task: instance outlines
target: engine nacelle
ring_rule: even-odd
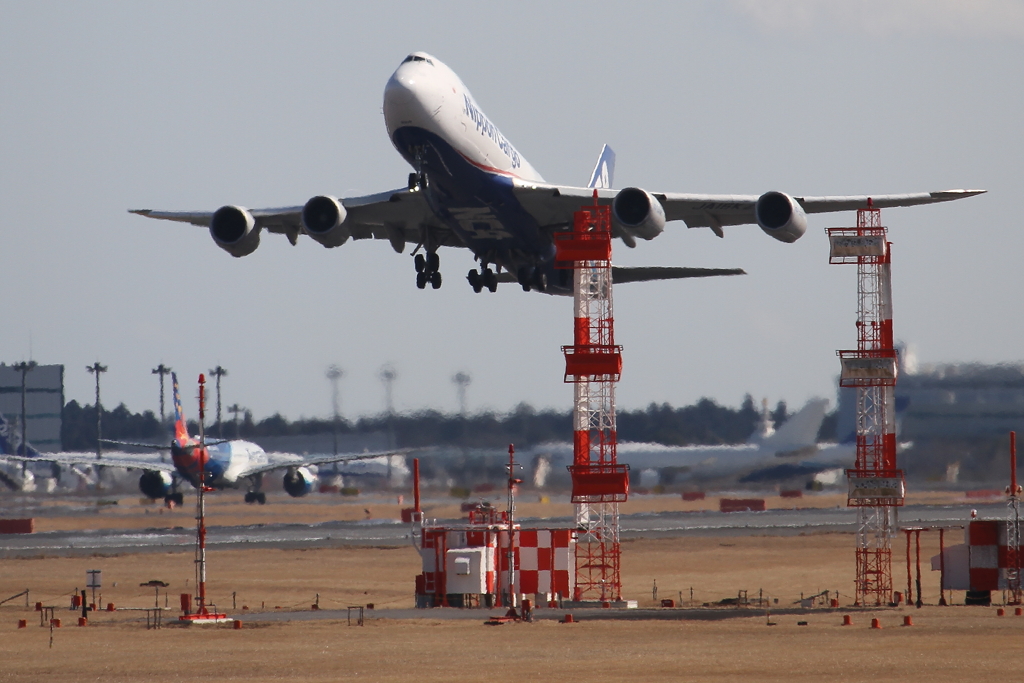
[[[316,481],[317,477],[306,467],[299,467],[297,468],[289,468],[284,476],[283,482],[283,486],[286,492],[292,497],[301,497],[306,495],[311,492]]]
[[[350,229],[344,225],[347,213],[345,208],[338,199],[332,196],[316,196],[307,201],[302,211],[302,225],[305,232],[312,238],[324,246],[330,248],[339,246],[345,243],[350,237]]]
[[[241,257],[252,253],[259,245],[261,228],[257,226],[253,215],[244,207],[228,205],[220,208],[213,215],[209,229],[212,237],[217,245],[235,257]]]
[[[164,498],[171,493],[173,481],[172,477],[169,473],[162,471],[146,471],[141,476],[139,480],[139,489],[146,497],[154,500]]]
[[[780,241],[788,243],[794,242],[804,234],[807,228],[807,217],[801,205],[794,199],[788,195],[780,192],[770,191],[760,196],[755,205],[755,214],[758,225],[765,233]]]
[[[612,212],[614,220],[618,226],[631,235],[647,240],[653,239],[663,232],[666,221],[664,210],[660,202],[648,192],[638,188],[630,187],[619,191],[614,198],[612,206]]]

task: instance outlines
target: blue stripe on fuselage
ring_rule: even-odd
[[[209,456],[206,465],[206,470],[208,478],[215,484],[221,481],[226,470],[230,464],[231,455],[230,448],[230,444],[225,443],[212,446],[207,449]],[[225,451],[221,446],[227,447]]]
[[[519,202],[513,191],[512,180],[506,175],[480,168],[467,160],[440,136],[418,127],[406,126],[394,131],[393,142],[410,164],[416,167],[415,148],[424,149],[423,170],[428,178],[427,200],[436,216],[455,232],[475,254],[492,258],[513,270],[516,265],[547,263],[553,259],[554,247],[551,239]]]

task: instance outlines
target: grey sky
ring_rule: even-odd
[[[659,192],[861,194],[985,187],[991,194],[950,204],[883,212],[894,243],[895,335],[916,345],[921,361],[1019,361],[1024,337],[1021,206],[1024,159],[1024,2],[822,2],[529,3],[0,2],[0,263],[0,360],[65,363],[67,397],[92,402],[87,363],[104,362],[104,403],[158,410],[156,364],[173,365],[192,397],[197,373],[224,365],[224,398],[265,414],[329,415],[328,365],[343,367],[342,410],[348,416],[380,412],[384,398],[377,370],[388,361],[396,367],[395,407],[458,409],[453,373],[470,371],[469,410],[510,408],[519,402],[568,408],[572,389],[563,384],[560,345],[571,341],[571,300],[506,289],[475,296],[463,277],[473,262],[464,251],[442,251],[443,289],[417,291],[410,257],[395,255],[387,243],[351,242],[335,250],[266,234],[257,253],[238,260],[217,249],[204,229],[131,217],[127,208],[212,209],[229,202],[254,207],[301,204],[313,194],[372,192],[402,186],[409,170],[387,139],[381,112],[383,85],[401,59],[415,49],[433,53],[458,72],[488,116],[550,182],[585,184],[603,142],[617,151],[616,186],[636,185]],[[807,235],[793,246],[775,242],[755,227],[727,228],[725,240],[673,223],[658,240],[614,253],[619,264],[743,267],[746,278],[620,286],[616,291],[617,336],[626,351],[618,404],[632,408],[664,400],[680,406],[705,396],[736,406],[745,392],[798,404],[811,395],[834,396],[835,349],[855,345],[855,271],[828,263],[824,227],[852,224],[853,214],[812,218]]]

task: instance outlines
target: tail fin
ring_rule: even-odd
[[[14,431],[1,413],[0,415],[0,455],[16,455],[17,451],[13,443],[16,440]]]
[[[176,374],[172,372],[172,390],[175,420],[174,431],[174,436],[175,440],[179,446],[184,447],[189,440],[186,418],[183,411],[178,382]]]
[[[762,442],[764,446],[780,451],[798,450],[805,447],[812,446],[816,443],[817,435],[828,408],[829,403],[827,399],[812,398],[795,414],[784,423],[771,435],[766,437]]]
[[[606,143],[603,147],[596,166],[593,172],[587,188],[600,189],[612,189],[615,161],[615,153]]]
[[[39,451],[34,448],[29,444],[22,445],[22,438],[20,433],[14,425],[7,421],[1,413],[0,415],[0,455],[19,455],[35,457],[40,455]]]

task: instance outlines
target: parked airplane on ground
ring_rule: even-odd
[[[517,282],[526,290],[571,295],[571,270],[555,268],[553,233],[571,229],[573,212],[591,202],[595,189],[601,204],[612,204],[613,234],[628,246],[657,237],[669,221],[684,221],[688,227],[708,227],[721,238],[724,226],[756,224],[769,235],[783,242],[794,242],[806,232],[808,213],[849,211],[868,206],[869,196],[793,196],[772,190],[759,196],[661,193],[634,187],[612,190],[615,154],[605,146],[587,188],[548,184],[484,114],[459,77],[436,57],[417,51],[406,57],[385,86],[383,112],[390,140],[413,169],[406,188],[360,197],[315,196],[303,206],[253,210],[229,204],[213,212],[133,210],[135,214],[207,227],[216,244],[235,257],[247,256],[259,246],[261,231],[285,234],[293,245],[303,233],[326,247],[337,247],[352,239],[387,239],[399,254],[412,242],[418,288],[441,287],[439,246],[470,248],[480,265],[466,276],[475,291],[496,291],[498,281]],[[663,268],[614,268],[613,281],[622,282],[740,274],[738,269]],[[952,190],[939,192],[870,196],[877,209],[948,201],[980,194],[984,190]]]
[[[304,496],[312,490],[317,480],[316,466],[333,463],[373,460],[397,454],[395,450],[371,453],[306,456],[282,453],[267,453],[257,444],[241,440],[211,441],[201,447],[199,440],[188,433],[176,375],[172,373],[173,399],[175,415],[174,435],[169,448],[172,462],[168,464],[155,456],[120,454],[97,461],[94,454],[29,452],[26,456],[3,456],[6,460],[20,462],[48,462],[60,465],[83,465],[144,470],[139,481],[139,490],[148,497],[181,504],[183,497],[177,487],[182,478],[196,488],[203,472],[206,485],[217,489],[247,487],[245,502],[265,504],[266,494],[261,491],[263,475],[278,470],[284,470],[283,487],[293,497]],[[168,450],[165,446],[141,443],[111,442],[133,447]]]
[[[622,442],[617,445],[617,462],[628,464],[637,477],[647,470],[655,472],[664,483],[688,481],[732,480],[739,481],[772,481],[806,475],[843,466],[852,466],[854,459],[854,444],[816,444],[817,436],[828,407],[828,400],[812,399],[775,431],[766,407],[758,427],[745,444],[714,446],[670,446],[653,443]],[[536,454],[548,459],[550,465],[556,468],[572,462],[572,443],[542,445],[534,450]]]

